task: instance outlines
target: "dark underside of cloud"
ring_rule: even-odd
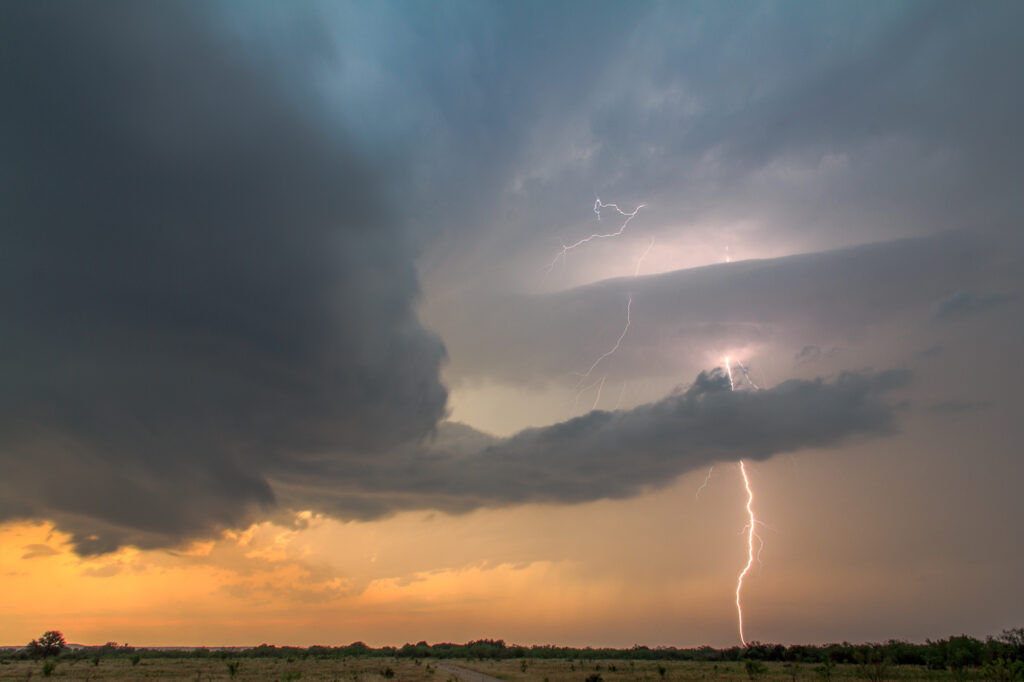
[[[433,441],[397,450],[386,458],[323,461],[272,476],[283,503],[296,507],[311,503],[342,518],[376,518],[399,510],[433,508],[452,512],[522,503],[570,504],[610,498],[625,498],[671,482],[679,475],[717,461],[767,458],[778,453],[833,446],[853,436],[888,434],[894,429],[897,408],[885,400],[885,394],[908,383],[909,373],[895,370],[873,374],[845,373],[834,382],[791,380],[763,392],[731,391],[727,377],[719,369],[699,375],[690,388],[655,402],[624,411],[598,411],[549,427],[528,429],[506,439],[491,439],[464,426],[444,424]]]
[[[166,546],[250,521],[276,508],[314,508],[349,517],[371,518],[407,508],[463,509],[529,502],[570,502],[632,495],[713,459],[762,458],[777,452],[831,445],[853,435],[885,433],[893,427],[894,410],[883,398],[899,375],[845,375],[835,382],[789,382],[759,393],[729,392],[720,374],[704,375],[686,392],[625,412],[600,412],[497,442],[467,431],[430,438],[445,412],[446,392],[438,377],[445,349],[418,321],[415,252],[402,219],[389,211],[390,167],[366,160],[331,120],[311,76],[332,52],[315,19],[295,19],[289,45],[255,46],[220,26],[201,4],[108,2],[101,4],[0,3],[0,221],[0,471],[0,521],[47,517],[72,534],[78,552],[106,552],[121,545]]]

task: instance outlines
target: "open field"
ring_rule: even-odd
[[[458,668],[513,682],[596,682],[595,675],[603,682],[659,682],[666,680],[751,680],[742,662],[714,663],[707,662],[574,660],[551,659],[479,661],[367,657],[333,658],[287,658],[205,657],[201,658],[144,658],[134,665],[129,658],[101,659],[96,666],[92,660],[60,660],[48,679],[56,681],[146,680],[153,679],[198,682],[221,680],[283,681],[288,680],[332,680],[358,682],[445,682],[457,680],[454,671],[437,667],[446,662]],[[931,680],[984,679],[978,670],[970,670],[959,678],[947,670],[933,671],[920,666],[894,666],[883,672],[852,665],[837,665],[830,674],[834,680]],[[824,679],[813,664],[766,663],[764,672],[756,679],[775,680],[809,680]],[[0,668],[0,680],[37,680],[45,677],[41,661],[4,661]],[[473,674],[461,675],[465,682],[481,680]],[[233,675],[228,665],[236,665]]]

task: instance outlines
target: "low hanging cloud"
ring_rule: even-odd
[[[779,453],[834,446],[851,437],[892,433],[898,410],[885,395],[909,383],[910,374],[900,369],[876,373],[844,373],[833,382],[792,380],[765,391],[731,391],[727,377],[719,370],[701,373],[687,390],[627,411],[598,411],[549,427],[528,429],[506,439],[493,439],[461,425],[443,425],[433,443],[406,448],[374,461],[334,460],[271,475],[283,505],[310,505],[343,518],[372,519],[405,509],[440,509],[452,512],[525,503],[568,504],[629,497],[666,484],[682,474],[717,461],[747,459],[762,460]]]

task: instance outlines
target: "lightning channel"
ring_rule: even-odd
[[[760,390],[760,388],[751,378],[748,370],[745,365],[741,361],[737,359],[737,362],[746,381],[750,386],[756,390]]]
[[[593,404],[591,409],[595,410],[601,398],[601,394],[604,386],[607,375],[602,376],[599,384],[597,390],[596,396]]]
[[[655,237],[652,237],[647,247],[641,255],[637,261],[634,273],[634,278],[637,278],[639,275],[641,266],[643,261],[646,257],[653,247],[655,243]]]
[[[713,472],[714,467],[712,465],[708,471],[706,476],[702,484],[697,490],[695,494],[695,499],[699,498],[700,493],[708,486],[711,477]]]
[[[577,391],[584,382],[593,372],[602,361],[616,352],[620,346],[630,327],[631,323],[631,309],[632,297],[630,293],[628,298],[626,312],[626,323],[618,339],[612,348],[597,358],[586,372],[582,375],[575,388]]]
[[[740,460],[740,467],[747,495],[746,509],[749,518],[747,535],[748,555],[748,561],[737,579],[736,596],[736,604],[738,616],[738,624],[740,640],[743,646],[747,644],[744,637],[742,604],[741,603],[741,592],[744,578],[748,573],[755,559],[754,544],[756,519],[752,508],[753,500],[753,494],[745,467],[744,462]]]
[[[631,212],[623,211],[616,203],[603,203],[598,196],[595,201],[593,210],[600,222],[601,218],[601,209],[612,208],[625,219],[616,231],[608,233],[594,233],[569,245],[563,244],[561,249],[551,262],[548,268],[549,274],[561,259],[564,262],[568,252],[594,240],[618,237],[622,235],[631,221],[646,204],[640,204]]]

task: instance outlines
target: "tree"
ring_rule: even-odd
[[[40,658],[45,658],[58,655],[67,647],[65,639],[63,635],[60,631],[52,630],[44,633],[40,638],[32,640],[27,647],[28,651],[33,657]]]

